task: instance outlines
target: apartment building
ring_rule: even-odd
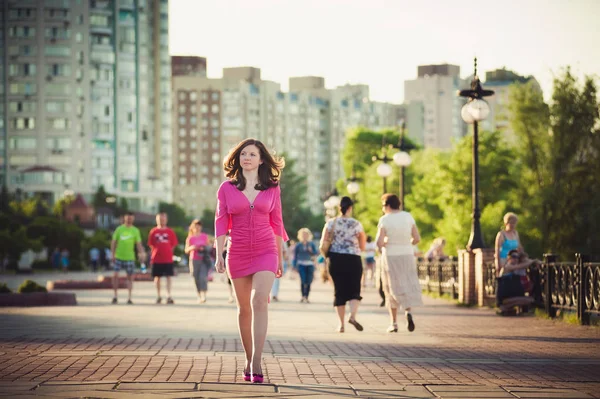
[[[52,203],[64,195],[66,190],[90,196],[102,185],[109,192],[128,199],[131,208],[150,211],[156,209],[158,201],[171,201],[172,183],[170,59],[168,53],[168,0],[24,0],[16,1],[2,0],[0,4],[1,35],[0,50],[2,57],[0,87],[0,145],[3,151],[0,180],[12,191],[18,190],[31,195],[41,195]]]
[[[173,150],[175,154],[174,200],[192,214],[199,214],[205,209],[214,209],[216,191],[223,178],[222,161],[232,147],[245,138],[254,137],[264,142],[266,146],[276,153],[283,154],[296,162],[296,172],[307,176],[307,204],[316,212],[322,210],[322,196],[334,187],[336,181],[344,175],[341,166],[340,152],[348,129],[359,125],[375,128],[398,126],[400,105],[369,102],[369,88],[365,85],[349,85],[326,90],[324,78],[311,76],[289,78],[289,92],[282,92],[280,84],[262,79],[260,69],[252,67],[224,68],[222,78],[216,79],[194,76],[173,76],[173,118],[175,122],[173,130]]]
[[[456,91],[469,85],[460,78],[460,67],[455,65],[442,64],[418,66],[418,75],[416,79],[405,81],[405,102],[407,117],[407,129],[409,137],[426,148],[450,149],[454,140],[461,139],[467,132],[466,125],[460,117],[460,111],[465,102],[463,98],[457,96]]]

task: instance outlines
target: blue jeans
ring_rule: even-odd
[[[314,275],[314,265],[299,265],[297,266],[301,281],[301,291],[303,297],[309,297],[310,287],[312,283]]]
[[[277,297],[279,293],[280,283],[281,278],[275,278],[275,280],[274,280],[271,292],[271,296],[273,297]],[[283,265],[283,274],[285,274],[287,270],[288,266],[288,262],[284,262]]]

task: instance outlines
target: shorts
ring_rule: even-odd
[[[367,256],[365,260],[367,264],[374,264],[376,262],[375,257],[373,257],[369,256],[368,258]]]
[[[135,261],[127,261],[116,259],[113,265],[113,269],[115,272],[119,272],[123,269],[126,271],[127,275],[131,275],[134,273],[135,269]]]
[[[173,263],[154,263],[156,264],[152,264],[152,275],[153,277],[174,276],[174,270]]]

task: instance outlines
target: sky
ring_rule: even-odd
[[[289,76],[324,76],[327,89],[348,83],[370,85],[370,100],[403,103],[404,81],[417,78],[417,65],[450,63],[460,66],[462,78],[473,74],[473,58],[477,55],[480,75],[484,81],[485,71],[505,67],[522,75],[532,75],[540,82],[546,99],[550,99],[553,79],[568,65],[578,77],[595,74],[600,84],[600,0],[278,0],[169,0],[170,54],[175,55],[195,55],[207,58],[209,78],[220,78],[224,67],[251,66],[260,68],[262,79],[280,83],[283,90],[287,90]]]

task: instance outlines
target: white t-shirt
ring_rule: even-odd
[[[384,228],[386,233],[386,244],[382,251],[384,255],[392,256],[407,255],[414,255],[414,249],[411,242],[412,236],[412,226],[416,224],[411,214],[405,211],[401,211],[387,214],[381,217],[379,221],[378,228]]]
[[[375,242],[367,242],[365,246],[365,257],[369,257],[374,258],[376,254],[376,251],[377,247]]]

